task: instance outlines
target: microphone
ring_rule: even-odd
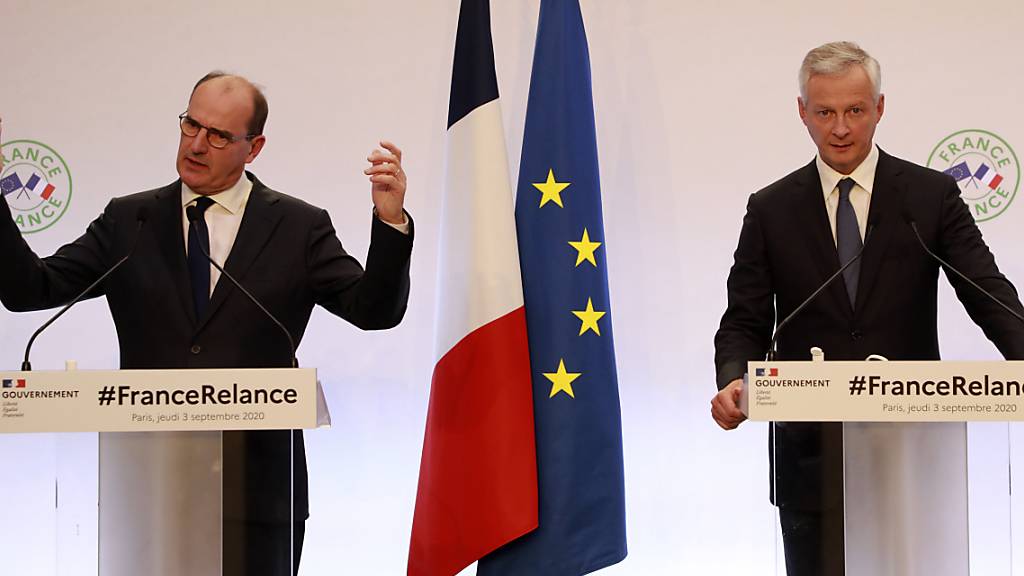
[[[293,337],[287,329],[272,313],[268,311],[260,301],[245,288],[219,264],[213,260],[206,248],[203,247],[201,242],[197,242],[201,252],[209,262],[253,303],[283,332],[286,337],[290,347],[290,352],[292,368],[298,368],[298,362],[296,356],[296,348]],[[190,225],[190,235],[195,229],[195,224],[204,218],[195,204],[186,208],[186,215]]]
[[[30,352],[34,342],[39,335],[73,306],[80,301],[130,258],[138,243],[142,229],[148,219],[149,213],[148,206],[143,205],[136,211],[137,229],[135,239],[129,251],[109,269],[62,308],[32,334],[26,346],[21,370],[27,372],[32,370],[30,359]]]
[[[769,350],[766,357],[766,361],[775,361],[777,352],[776,346],[778,337],[784,327],[791,321],[822,292],[836,280],[847,268],[860,259],[869,240],[873,231],[880,221],[880,215],[875,215],[873,221],[869,221],[865,234],[865,239],[859,251],[847,263],[843,265],[786,317],[777,325],[771,340]]]
[[[1018,320],[1024,323],[1024,316],[1000,300],[989,291],[979,285],[950,264],[941,258],[928,248],[920,235],[917,225],[910,213],[908,209],[904,209],[903,216],[904,220],[912,229],[915,237],[920,245],[927,254],[942,265],[946,271],[950,271],[997,304]]]

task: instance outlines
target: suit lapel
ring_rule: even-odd
[[[815,161],[813,160],[801,171],[798,183],[802,197],[798,204],[804,212],[797,221],[808,224],[804,226],[807,244],[812,247],[812,255],[822,283],[839,268],[838,255]],[[836,281],[826,290],[838,305],[851,312],[848,298],[843,281]]]
[[[278,194],[267,188],[253,176],[247,173],[254,183],[242,219],[238,232],[224,267],[227,272],[241,283],[246,272],[265,247],[283,214],[274,206],[278,200]],[[206,315],[199,322],[196,331],[200,331],[232,292],[236,289],[233,283],[222,275],[213,292]]]
[[[883,258],[893,233],[902,223],[901,213],[904,202],[905,190],[900,184],[900,168],[891,156],[880,150],[871,198],[868,221],[872,228],[871,237],[865,244],[861,266],[860,278],[858,282],[857,310],[862,310],[877,280]]]
[[[196,320],[189,273],[186,258],[182,217],[181,192],[180,180],[158,191],[157,196],[157,216],[150,219],[155,231],[166,268],[169,272],[182,306],[191,323],[195,324]]]

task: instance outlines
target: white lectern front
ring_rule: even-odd
[[[327,426],[331,421],[313,369],[267,369],[263,370],[193,370],[20,372],[0,373],[0,433],[13,435],[46,432],[99,432],[95,506],[99,507],[94,566],[77,566],[53,561],[59,575],[138,576],[221,575],[224,495],[239,487],[224,484],[223,431],[250,430],[289,430]],[[293,454],[269,465],[291,471]],[[54,506],[75,506],[70,501],[61,502],[58,482]]]
[[[887,361],[835,362],[819,360],[807,362],[750,362],[742,404],[750,419],[777,422],[841,422],[843,447],[843,495],[845,527],[845,560],[847,576],[967,576],[970,572],[970,527],[968,500],[968,462],[966,421],[1016,421],[1024,418],[1024,362],[891,362]],[[1004,498],[1009,508],[1009,487]]]

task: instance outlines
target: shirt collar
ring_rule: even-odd
[[[847,175],[841,174],[823,161],[820,154],[816,155],[816,164],[824,196],[826,200],[836,188],[841,179],[849,177],[870,195],[872,192],[879,155],[878,147],[872,145],[870,152],[860,165]]]
[[[243,210],[246,204],[252,188],[252,183],[243,172],[238,181],[231,187],[223,191],[207,196],[213,201],[232,214],[236,214]],[[182,207],[187,206],[196,200],[200,195],[193,191],[182,181],[181,185]]]

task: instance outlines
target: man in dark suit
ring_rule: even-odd
[[[399,149],[386,141],[368,157],[374,213],[366,270],[342,249],[327,212],[269,188],[243,168],[257,157],[265,144],[266,100],[256,87],[241,77],[215,72],[203,77],[194,87],[186,112],[180,116],[181,135],[177,159],[178,182],[152,190],[112,200],[82,236],[47,258],[38,258],[21,237],[5,201],[0,203],[0,300],[13,312],[64,305],[134,247],[134,255],[91,295],[105,295],[116,326],[122,369],[290,367],[291,357],[287,337],[256,306],[213,268],[201,253],[200,245],[281,321],[298,344],[316,303],[365,330],[395,327],[403,317],[408,297],[412,223],[403,209],[406,182]],[[297,570],[308,509],[306,468],[301,432],[255,431],[223,434],[224,574],[290,574]],[[198,206],[202,217],[191,224],[184,214]]]
[[[799,113],[819,151],[814,161],[750,196],[728,282],[728,305],[715,338],[718,392],[712,400],[712,416],[723,429],[733,429],[745,419],[737,406],[747,361],[764,359],[777,320],[785,317],[863,247],[862,259],[807,307],[778,335],[779,360],[810,360],[809,348],[819,346],[830,360],[862,360],[874,352],[893,360],[933,360],[939,358],[936,320],[938,265],[921,249],[907,221],[914,220],[927,246],[1005,303],[1022,311],[1015,289],[999,270],[951,177],[885,154],[873,144],[874,129],[885,111],[878,63],[855,44],[837,41],[809,51],[800,70]],[[769,430],[772,447],[772,500],[779,507],[788,575],[838,576],[844,573],[842,466],[842,429],[839,423],[777,423]],[[954,275],[946,276],[971,317],[1006,358],[1024,359],[1024,325]]]

